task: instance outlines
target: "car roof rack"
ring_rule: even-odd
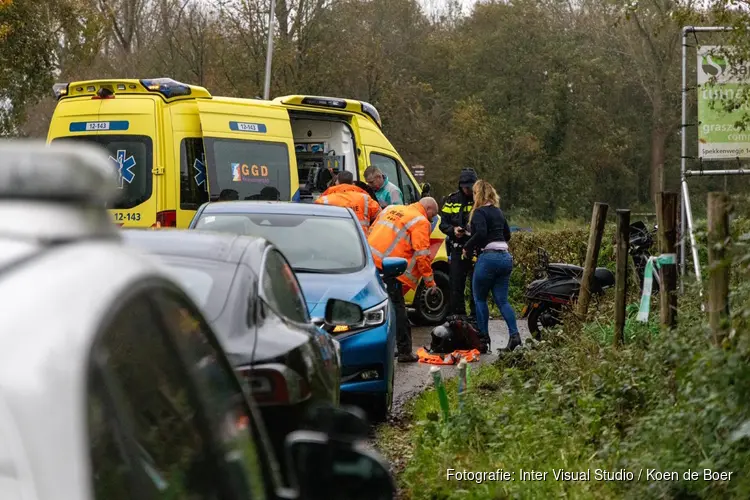
[[[55,240],[118,234],[106,208],[119,197],[116,168],[104,149],[99,146],[78,142],[64,142],[48,145],[39,140],[0,140],[0,234]]]

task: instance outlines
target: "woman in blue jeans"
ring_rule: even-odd
[[[464,258],[472,258],[475,252],[479,254],[474,270],[472,284],[478,325],[483,343],[482,353],[490,350],[490,339],[488,330],[489,314],[487,300],[490,290],[507,325],[510,335],[509,343],[506,349],[511,351],[522,344],[517,326],[515,313],[508,301],[508,290],[513,261],[507,245],[511,235],[507,221],[499,207],[499,196],[491,184],[483,180],[479,180],[473,185],[474,205],[469,221],[471,237],[464,246]]]

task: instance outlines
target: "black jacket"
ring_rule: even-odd
[[[441,221],[439,226],[441,231],[446,234],[446,246],[448,252],[452,251],[455,243],[460,247],[470,238],[467,236],[457,239],[454,234],[454,227],[461,227],[468,230],[469,216],[473,206],[473,197],[464,195],[461,188],[464,186],[469,187],[473,186],[477,179],[476,173],[471,169],[463,169],[459,177],[459,187],[458,191],[452,193],[443,199],[443,205],[440,213]]]
[[[471,238],[465,243],[464,248],[470,256],[473,252],[477,252],[483,248],[489,243],[499,241],[509,242],[511,235],[510,229],[506,219],[503,213],[499,208],[492,206],[483,206],[476,209],[472,218],[471,225]]]

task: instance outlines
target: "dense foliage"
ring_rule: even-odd
[[[497,185],[512,220],[528,217],[548,219],[588,216],[593,200],[652,212],[651,193],[664,187],[676,190],[679,161],[680,99],[680,27],[684,24],[708,24],[731,16],[724,11],[697,11],[691,0],[603,1],[522,0],[481,2],[464,12],[454,0],[427,1],[409,0],[278,0],[277,5],[271,95],[302,93],[344,96],[373,102],[381,112],[387,133],[409,165],[422,164],[439,197],[454,189],[459,168],[470,166]],[[166,76],[207,87],[213,94],[247,97],[262,96],[266,48],[268,3],[264,0],[57,0],[0,0],[0,107],[3,120],[0,134],[45,136],[53,106],[50,83],[93,78]],[[701,210],[704,189],[723,187],[723,179],[701,179],[694,184],[695,208]],[[748,187],[739,177],[728,188],[737,191]],[[696,146],[695,129],[690,128],[690,145]]]

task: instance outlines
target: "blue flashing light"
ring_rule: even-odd
[[[361,100],[362,111],[373,119],[380,128],[382,128],[382,123],[380,115],[376,108],[372,104],[362,101]]]
[[[306,105],[319,106],[335,108],[342,109],[346,109],[347,104],[345,100],[341,99],[326,97],[303,97],[301,104]]]
[[[147,90],[160,93],[166,98],[178,97],[183,96],[187,96],[191,94],[191,88],[187,85],[176,81],[170,78],[158,78],[154,79],[144,79],[139,81]]]
[[[68,95],[69,85],[68,83],[57,83],[53,85],[53,91],[55,98],[59,100],[59,99]]]

